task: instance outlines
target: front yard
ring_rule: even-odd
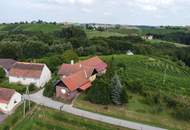
[[[89,111],[94,112],[100,113],[106,115],[118,118],[129,120],[143,123],[148,124],[155,126],[166,128],[173,130],[188,130],[190,129],[190,125],[189,122],[181,121],[175,119],[169,115],[169,110],[165,110],[160,113],[156,113],[156,108],[153,107],[143,103],[142,100],[142,96],[132,95],[132,97],[127,105],[120,106],[110,105],[100,105],[94,104],[89,102],[84,99],[85,93],[83,93],[76,99],[74,103],[74,107]]]

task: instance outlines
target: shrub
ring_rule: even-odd
[[[74,60],[76,63],[79,59],[79,58],[77,54],[72,50],[68,50],[63,53],[63,58],[64,62],[69,63],[72,61],[70,60]]]
[[[126,90],[123,86],[121,94],[121,101],[123,104],[128,103],[128,100],[129,98]]]
[[[55,92],[55,88],[52,82],[53,81],[49,81],[45,86],[45,88],[43,92],[43,95],[47,97],[53,97]]]
[[[136,93],[142,94],[143,93],[143,89],[144,87],[141,81],[139,80],[135,80],[137,81],[129,81],[128,84],[128,88],[131,92]]]
[[[30,84],[29,87],[29,91],[34,91],[36,87],[34,84]]]
[[[111,103],[110,94],[110,88],[108,82],[105,78],[101,77],[102,78],[96,79],[97,80],[93,83],[93,87],[87,91],[87,94],[86,99],[93,103],[107,105]]]
[[[174,112],[173,114],[176,118],[181,120],[190,121],[190,106],[184,105],[182,106],[177,107],[177,108]]]
[[[0,79],[2,79],[6,77],[6,74],[4,69],[2,68],[0,68]]]

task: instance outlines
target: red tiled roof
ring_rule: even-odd
[[[9,75],[12,76],[19,77],[34,78],[40,78],[44,65],[45,64],[30,63],[20,62],[15,63],[17,64],[13,64],[15,65],[11,68],[10,73]]]
[[[91,87],[92,86],[91,82],[89,82],[80,87],[80,89],[84,91]]]
[[[12,59],[0,59],[0,66],[7,70],[10,70],[12,66],[16,63],[16,61]]]
[[[79,71],[84,70],[87,72],[88,77],[90,77],[95,69],[98,72],[100,72],[106,69],[107,65],[107,64],[102,61],[101,59],[96,56],[96,57],[91,58],[87,60],[85,60],[75,64],[62,64],[62,65],[59,70],[58,74],[61,75],[69,76],[70,75]]]
[[[86,74],[84,70],[82,70],[77,72],[73,74],[71,74],[71,75],[67,77],[62,79],[63,82],[67,87],[70,91],[74,91],[77,90],[77,89],[82,87],[87,88],[91,86],[91,82],[90,81],[86,76]]]
[[[10,99],[11,99],[15,92],[15,90],[11,89],[4,88],[0,88],[0,103],[7,103],[5,104],[9,103]]]

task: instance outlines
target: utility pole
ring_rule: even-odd
[[[25,118],[26,112],[26,100],[24,96],[24,100],[23,98],[24,102],[23,115]],[[29,96],[29,90],[29,86],[26,86],[26,89],[25,96]],[[30,109],[30,99],[28,100],[29,102],[29,111]],[[29,98],[30,98],[31,97],[29,97]]]

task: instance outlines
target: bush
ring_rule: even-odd
[[[128,103],[128,100],[129,98],[126,90],[123,86],[121,93],[121,100],[122,104]]]
[[[63,59],[65,63],[70,63],[72,59],[73,60],[76,62],[80,59],[79,58],[77,54],[72,50],[68,50],[64,52],[63,55]]]
[[[135,80],[137,81],[129,81],[128,83],[128,87],[127,87],[131,92],[136,93],[142,94],[143,93],[143,89],[144,87],[141,81],[139,80]]]
[[[52,82],[53,81],[49,81],[45,86],[45,88],[43,92],[43,95],[47,97],[53,97],[55,92],[55,88]]]
[[[5,70],[2,68],[0,68],[0,79],[4,79],[6,76]]]
[[[110,94],[110,88],[107,80],[106,80],[102,77],[98,79],[95,79],[97,80],[93,83],[93,87],[87,91],[87,94],[86,99],[93,103],[105,105],[107,105],[111,103]]]
[[[178,119],[186,121],[190,121],[190,106],[187,106],[186,105],[182,106],[176,107],[178,108],[174,111],[173,115]]]
[[[34,84],[30,84],[29,87],[29,91],[34,91],[36,87]]]

